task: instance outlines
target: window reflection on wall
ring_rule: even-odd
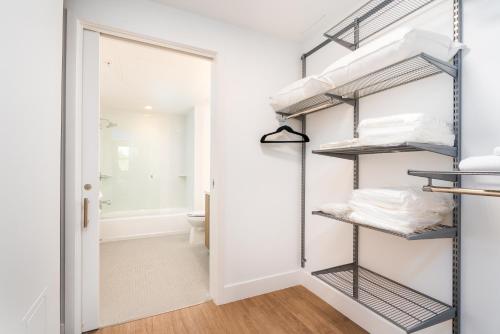
[[[118,158],[117,156],[118,162],[118,166],[121,171],[128,171],[129,169],[129,156],[130,148],[127,146],[118,146],[118,151],[117,149]]]

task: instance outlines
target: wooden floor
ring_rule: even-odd
[[[303,287],[299,286],[219,306],[210,302],[136,321],[109,327],[93,332],[93,334],[193,334],[201,333],[214,334],[230,333],[241,334],[253,334],[260,333],[271,334],[316,333],[349,334],[368,333]]]

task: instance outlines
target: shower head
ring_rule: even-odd
[[[118,126],[118,124],[110,121],[109,119],[102,118],[100,119],[101,121],[101,129],[102,129],[104,125],[105,128],[109,128],[116,127]],[[104,124],[102,123],[105,122]]]

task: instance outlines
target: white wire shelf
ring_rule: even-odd
[[[442,73],[446,73],[453,77],[457,76],[457,71],[456,67],[449,63],[445,62],[423,53],[403,60],[368,74],[354,80],[324,93],[311,97],[276,112],[291,117],[296,117],[333,107],[344,103],[348,103],[352,104],[355,97],[361,98],[432,76]]]

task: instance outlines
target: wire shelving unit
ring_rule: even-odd
[[[353,264],[339,266],[311,273],[327,284],[333,287],[389,321],[403,330],[407,333],[412,333],[434,325],[455,318],[456,311],[453,307],[412,289],[402,285],[392,280],[360,266]]]
[[[406,142],[401,144],[383,145],[374,145],[360,146],[344,147],[323,149],[313,150],[312,153],[315,154],[339,158],[344,159],[355,160],[359,155],[392,153],[409,152],[416,152],[425,151],[452,157],[455,157],[457,153],[456,147],[426,143],[412,142]]]
[[[452,225],[439,225],[411,234],[405,234],[364,225],[336,216],[317,211],[312,214],[353,225],[353,246],[352,263],[314,272],[312,275],[366,307],[408,333],[412,333],[451,319],[453,334],[460,334],[460,269],[461,265],[460,220],[461,207],[460,196],[454,195],[455,205]],[[311,113],[330,108],[342,104],[347,104],[353,106],[353,136],[357,138],[357,128],[359,121],[359,100],[364,97],[439,74],[445,73],[453,78],[453,125],[456,142],[454,147],[409,142],[391,146],[363,146],[317,150],[312,153],[353,160],[353,189],[359,188],[359,156],[365,154],[373,154],[420,151],[426,151],[453,157],[454,170],[458,168],[461,155],[461,54],[460,50],[451,63],[443,62],[423,53],[396,63],[358,78],[331,90],[302,101],[277,112],[290,118],[296,117],[302,120],[302,132],[306,131],[306,116]],[[368,228],[409,240],[452,238],[452,305],[448,305],[433,298],[360,266],[359,261],[359,227]],[[335,42],[352,50],[356,50],[361,42],[432,3],[434,0],[371,0],[323,34],[327,39],[302,56],[302,75],[306,76],[307,58],[330,43]],[[301,265],[305,268],[305,219],[306,145],[302,143],[301,236]],[[452,14],[454,41],[462,41],[462,0],[451,0],[453,5]],[[447,176],[454,183],[454,187],[460,187],[460,179]]]
[[[353,105],[356,97],[361,98],[393,88],[430,77],[438,74],[445,73],[453,77],[457,77],[457,68],[453,65],[435,58],[423,53],[390,65],[344,84],[329,91],[304,100],[276,112],[293,118],[333,107],[345,103]]]
[[[387,229],[380,228],[365,224],[353,221],[342,216],[325,213],[321,211],[313,211],[312,214],[329,218],[333,220],[358,226],[396,236],[409,240],[422,240],[431,239],[450,238],[454,238],[457,233],[457,228],[443,224],[438,224],[431,226],[425,228],[412,233],[403,233]]]
[[[429,4],[434,0],[373,0],[366,3],[327,31],[324,36],[329,39],[352,50],[357,49],[357,44],[364,41],[378,32],[401,20]]]

